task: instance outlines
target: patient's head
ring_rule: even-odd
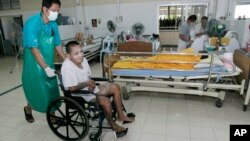
[[[77,41],[71,41],[67,43],[66,46],[67,57],[74,63],[77,65],[81,64],[82,60],[83,62],[83,57],[84,55],[82,49],[80,45]]]

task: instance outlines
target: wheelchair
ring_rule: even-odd
[[[47,113],[47,121],[49,126],[54,133],[60,138],[64,140],[71,141],[77,141],[82,139],[86,137],[89,131],[90,127],[98,128],[97,132],[90,133],[89,137],[90,141],[99,141],[102,133],[102,129],[112,129],[114,134],[114,137],[117,138],[116,133],[110,126],[104,127],[102,124],[105,118],[105,115],[103,111],[101,106],[99,106],[97,96],[96,94],[96,102],[86,102],[82,97],[78,97],[72,96],[70,90],[65,90],[62,82],[62,78],[61,73],[57,71],[56,73],[60,82],[59,85],[64,95],[55,100],[48,106]],[[112,102],[112,109],[113,119],[107,119],[110,120],[116,120],[116,111],[114,107],[114,102]],[[86,94],[90,94],[90,91],[84,90],[74,91],[74,95],[76,93]],[[102,78],[92,78],[93,80],[98,82],[103,81],[108,81],[108,79]],[[90,125],[89,120],[98,120],[98,125]],[[134,113],[130,113],[127,115],[136,117]],[[124,112],[126,113],[124,106],[123,107]],[[56,114],[50,114],[54,112]]]

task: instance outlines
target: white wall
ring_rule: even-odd
[[[209,3],[208,12],[209,16],[218,18],[222,16],[228,16],[233,17],[234,9],[234,4],[238,1],[250,1],[248,0],[154,0],[156,1],[140,2],[127,2],[121,1],[120,8],[120,14],[123,18],[123,22],[116,22],[117,26],[117,32],[115,33],[120,33],[122,31],[131,31],[131,28],[134,23],[139,22],[143,23],[146,29],[144,34],[150,34],[158,32],[158,20],[157,15],[158,9],[157,9],[159,5],[168,4],[176,4],[205,3]],[[61,13],[65,16],[70,16],[75,18],[76,23],[82,23],[82,29],[85,29],[86,26],[90,28],[90,32],[95,36],[105,36],[108,34],[110,34],[106,27],[107,20],[111,20],[115,21],[115,17],[117,16],[118,10],[117,3],[113,2],[106,2],[109,4],[103,4],[89,5],[83,6],[83,0],[80,1],[80,4],[73,6],[71,6],[76,4],[75,3],[71,5],[66,3],[70,3],[64,0],[63,6],[66,4],[68,7],[61,7]],[[19,11],[3,12],[0,13],[0,16],[13,15],[23,15],[23,21],[25,22],[30,15],[32,15],[40,10],[40,3],[33,6],[39,8],[32,8],[37,10],[27,9],[23,9]],[[102,24],[98,24],[98,28],[91,28],[91,19],[100,19]],[[26,4],[26,0],[22,0],[21,6]],[[31,0],[27,1],[30,2]]]
[[[60,33],[63,33],[59,35],[61,35],[61,39],[63,40],[67,38],[74,38],[76,32],[83,32],[83,28],[82,25],[78,25],[78,18],[76,13],[77,11],[75,7],[70,7],[72,8],[66,7],[62,8],[61,7],[60,14],[61,12],[63,16],[68,16],[73,18],[75,22],[75,25],[71,26],[59,26]],[[23,21],[23,23],[25,23],[29,17],[41,11],[39,10],[35,10],[37,11],[31,11],[15,13],[7,14],[5,12],[5,16],[1,16],[1,14],[0,13],[0,17],[2,20],[3,30],[5,37],[6,40],[10,39],[10,34],[8,34],[11,28],[10,26],[13,21],[6,20],[9,16],[11,20],[12,19],[14,19],[10,16],[21,15],[22,15]]]
[[[235,4],[238,2],[250,2],[250,0],[229,0],[229,6],[228,13],[231,15],[230,18],[234,18]]]
[[[75,7],[71,7],[73,8],[61,8],[60,12],[63,16],[67,16],[71,17],[76,20],[77,16],[76,15],[76,11]],[[34,14],[36,14],[36,13],[41,11],[39,10],[35,10],[37,11],[31,11],[18,13],[20,14],[18,15],[22,14],[23,16],[23,23],[25,23],[28,18]]]
[[[118,33],[124,30],[125,31],[131,31],[131,28],[134,23],[139,22],[143,23],[146,28],[145,33],[146,34],[152,34],[152,33],[157,31],[157,9],[157,4],[155,3],[142,3],[144,4],[138,3],[134,3],[132,4],[122,4],[120,7],[120,14],[123,18],[122,22],[116,22],[117,29],[117,33]],[[108,4],[110,5],[101,6],[103,5],[89,6],[85,7],[86,19],[86,25],[90,27],[90,33],[91,33],[95,36],[105,36],[110,33],[107,29],[107,25],[106,24],[108,20],[112,20],[115,21],[115,17],[117,16],[117,5],[115,4]],[[101,19],[101,23],[100,25],[99,23],[97,28],[93,28],[91,24],[91,19]]]
[[[178,1],[160,1],[154,2],[132,3],[121,3],[120,6],[120,14],[123,18],[123,22],[116,22],[117,26],[117,32],[115,33],[119,33],[122,31],[131,31],[131,28],[134,23],[139,22],[143,23],[145,27],[146,30],[145,30],[144,34],[148,34],[157,33],[158,31],[158,17],[157,19],[158,11],[158,7],[159,5],[168,4],[177,4],[198,3],[207,3],[211,4],[213,0],[182,0]],[[108,20],[112,20],[115,21],[115,17],[116,17],[118,12],[118,8],[117,4],[107,4],[103,5],[92,5],[84,6],[84,10],[85,16],[86,26],[88,26],[90,30],[90,33],[94,35],[95,36],[105,36],[109,34],[110,34],[107,28],[106,24]],[[91,19],[101,19],[101,24],[98,24],[98,27],[92,27],[91,24]],[[208,14],[209,13],[210,13],[214,10],[209,8]]]
[[[214,0],[215,2],[218,1],[218,3],[216,7],[216,18],[219,19],[221,17],[227,17],[225,18],[230,19],[234,18],[235,4],[238,2],[250,2],[250,0]]]

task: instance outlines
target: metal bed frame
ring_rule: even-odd
[[[130,92],[135,91],[144,91],[159,92],[170,93],[183,94],[204,96],[208,96],[217,98],[215,105],[218,107],[222,107],[225,96],[226,90],[233,90],[238,91],[241,95],[244,93],[245,83],[245,79],[239,84],[235,81],[234,76],[239,75],[241,71],[239,68],[229,61],[227,62],[233,64],[233,70],[228,72],[213,72],[212,69],[214,57],[220,57],[214,53],[211,53],[212,57],[210,64],[208,73],[206,75],[196,76],[156,76],[152,75],[146,76],[135,76],[124,74],[125,75],[113,73],[112,64],[120,58],[112,59],[112,55],[119,55],[128,54],[128,52],[110,52],[106,58],[109,64],[103,65],[108,67],[108,72],[106,72],[108,76],[112,81],[117,82],[123,83],[123,91],[124,89],[123,98],[129,100]],[[165,53],[133,52],[129,52],[129,54],[135,54],[133,55],[140,54],[150,55],[163,54],[175,54],[186,55],[186,53]],[[248,90],[247,94],[249,97],[250,90]],[[176,64],[176,61],[169,61]],[[208,54],[198,54],[201,55],[210,55]],[[187,63],[187,62],[178,62],[179,63]],[[177,71],[184,71],[182,70],[174,70]],[[189,64],[194,62],[188,62]],[[218,76],[221,78],[218,80]]]

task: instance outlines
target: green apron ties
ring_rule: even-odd
[[[24,92],[27,100],[32,109],[36,111],[45,113],[46,112],[49,105],[53,100],[57,99],[60,95],[57,82],[57,78],[55,77],[49,78],[46,74],[43,68],[40,67],[40,66],[34,57],[31,51],[31,48],[25,48],[24,53],[24,60],[23,69],[22,80]],[[41,54],[41,55],[48,66],[54,69],[54,37],[47,34],[42,30],[39,40],[39,46],[38,48]]]

